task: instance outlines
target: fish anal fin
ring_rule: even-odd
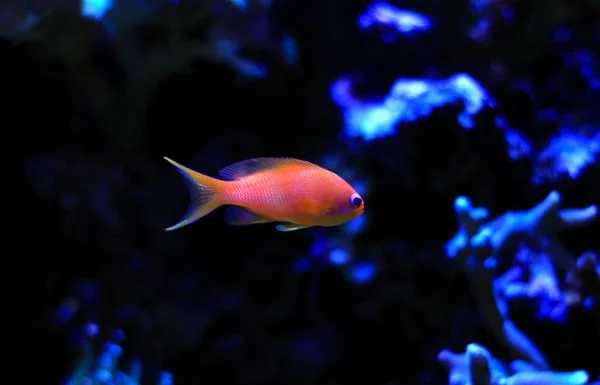
[[[296,166],[319,167],[314,164],[307,161],[291,158],[255,158],[238,162],[226,167],[219,171],[219,174],[224,180],[233,181],[255,173],[279,167],[292,166],[296,165]]]
[[[311,227],[311,226],[292,223],[281,223],[276,226],[277,231],[286,232],[293,231],[307,228]]]
[[[262,217],[242,207],[233,205],[231,206],[227,206],[225,212],[225,219],[226,223],[236,226],[250,225],[254,224],[258,224],[271,222],[271,220]]]

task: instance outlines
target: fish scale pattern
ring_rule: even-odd
[[[277,172],[264,172],[249,176],[241,180],[233,182],[226,195],[225,202],[232,204],[243,201],[247,207],[252,208],[259,214],[268,213],[272,216],[293,219],[295,213],[306,211],[312,213],[318,212],[317,200],[319,192],[317,185],[321,178],[318,172],[311,170],[301,171],[297,173],[289,173],[284,170]]]

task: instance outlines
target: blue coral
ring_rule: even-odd
[[[511,353],[514,359],[524,362],[528,369],[524,371],[502,372],[493,373],[491,355],[483,347],[472,344],[468,346],[466,356],[462,358],[445,351],[441,353],[439,359],[450,369],[450,384],[459,376],[464,379],[458,383],[475,383],[468,378],[475,373],[483,376],[477,383],[488,384],[510,382],[572,384],[586,384],[589,378],[585,371],[577,371],[569,374],[552,372],[545,356],[528,337],[519,330],[511,319],[507,302],[518,295],[533,298],[541,297],[545,301],[554,302],[554,309],[564,297],[556,278],[555,265],[575,265],[575,258],[565,251],[556,236],[557,232],[569,227],[578,227],[592,223],[598,211],[595,205],[580,209],[565,209],[561,207],[561,198],[559,192],[552,192],[540,203],[530,210],[518,212],[508,212],[490,221],[487,209],[474,207],[466,197],[458,197],[455,202],[455,210],[459,223],[459,231],[447,244],[447,252],[449,257],[461,264],[472,284],[472,292],[476,299],[491,331]],[[514,253],[515,247],[518,251],[514,256],[513,266],[501,276],[494,278],[498,273],[501,258]],[[519,263],[529,269],[530,278],[528,283],[517,284],[522,275]],[[554,318],[563,318],[563,310],[550,311]],[[536,248],[539,252],[533,252],[522,245]]]
[[[123,351],[122,347],[119,345],[125,337],[124,333],[118,329],[113,332],[113,342],[104,342],[98,354],[94,353],[100,331],[97,325],[89,323],[85,325],[82,330],[83,339],[80,345],[80,355],[79,362],[69,377],[65,380],[64,385],[97,385],[101,384],[122,385],[139,385],[142,373],[142,363],[137,358],[131,361],[128,370],[124,370],[120,361]],[[164,371],[159,371],[155,385],[173,385],[174,381],[171,373]]]
[[[6,148],[20,152],[6,164],[23,172],[16,189],[6,176],[6,192],[17,191],[17,199],[6,200],[7,212],[17,209],[19,222],[8,225],[27,235],[14,259],[27,264],[16,280],[25,287],[22,313],[36,338],[42,322],[74,345],[79,359],[65,382],[72,384],[203,383],[262,384],[440,384],[445,376],[434,357],[447,367],[451,385],[597,385],[600,312],[600,267],[597,214],[600,135],[597,6],[589,2],[530,2],[523,0],[329,2],[252,0],[53,0],[35,1],[7,0],[0,3],[0,49],[5,67],[2,89],[8,101],[2,115]],[[218,176],[218,169],[239,160],[259,156],[291,156],[311,160],[345,178],[365,199],[365,214],[342,226],[278,234],[269,226],[228,227],[217,212],[180,233],[165,234],[162,230],[188,197],[159,160],[166,153],[177,153],[196,170]],[[64,375],[63,357],[42,360]],[[44,301],[43,312],[33,305]]]

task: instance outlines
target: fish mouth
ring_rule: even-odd
[[[365,209],[364,204],[356,208],[352,209],[350,209],[358,214],[357,216],[359,216],[363,214]]]
[[[358,216],[362,215],[364,212],[364,205],[362,205],[362,206],[354,208],[352,207],[346,208],[336,211],[331,211],[326,214],[327,215],[339,215],[349,213],[358,213],[357,217]]]

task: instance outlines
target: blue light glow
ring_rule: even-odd
[[[85,335],[89,337],[93,337],[97,335],[99,332],[99,328],[96,324],[92,323],[89,323],[84,327]]]
[[[105,369],[101,369],[103,370],[100,370],[96,373],[96,377],[99,382],[104,383],[111,381],[113,377],[110,371],[109,371]]]
[[[230,0],[232,4],[233,4],[239,9],[243,11],[246,11],[248,7],[248,1],[246,0]]]
[[[302,258],[297,261],[293,263],[292,268],[296,273],[301,273],[305,272],[309,270],[312,264],[311,265],[311,260],[308,258]]]
[[[115,341],[120,342],[124,339],[125,335],[123,331],[120,329],[115,329],[113,332],[113,339],[114,337]]]
[[[359,217],[358,217],[351,221],[345,224],[344,223],[343,229],[346,234],[349,235],[353,236],[358,234],[364,229],[366,222],[366,215],[368,214],[364,214]]]
[[[81,15],[84,17],[96,20],[100,20],[104,18],[105,14],[113,7],[113,0],[82,0],[81,5]]]
[[[566,303],[562,302],[553,302],[546,300],[541,300],[537,315],[538,319],[549,319],[556,323],[563,323],[567,320],[568,312],[568,307]]]
[[[468,36],[472,39],[477,41],[481,41],[486,39],[488,35],[491,28],[491,22],[485,18],[480,18],[475,24],[468,32]]]
[[[311,256],[316,257],[318,257],[325,253],[328,247],[328,243],[326,239],[327,238],[324,238],[318,237],[313,244],[309,252]]]
[[[65,323],[71,320],[78,310],[79,308],[78,301],[73,298],[67,298],[59,305],[56,311],[56,320],[60,323]]]
[[[141,361],[137,359],[136,359],[132,361],[129,372],[129,376],[136,381],[140,379],[141,375]]]
[[[342,265],[346,264],[349,260],[350,258],[349,254],[346,250],[339,248],[337,248],[330,251],[329,256],[329,260],[332,264],[337,265]]]
[[[357,192],[363,197],[367,195],[369,190],[369,186],[368,183],[362,180],[354,180],[353,182],[352,180],[352,185]]]
[[[282,55],[285,63],[289,66],[295,66],[298,62],[298,44],[295,38],[289,34],[285,34],[282,36],[281,45]]]
[[[122,349],[119,345],[112,343],[106,343],[105,347],[105,351],[113,357],[119,357],[122,353]]]
[[[114,358],[110,353],[105,350],[103,353],[101,353],[98,359],[98,367],[101,368],[110,368],[113,362],[113,358]]]
[[[94,300],[97,296],[99,292],[99,285],[98,281],[92,280],[81,280],[76,287],[76,296],[80,301],[85,302]]]
[[[533,147],[530,141],[520,132],[511,127],[505,117],[501,116],[497,116],[495,119],[495,126],[503,130],[507,148],[507,154],[510,159],[515,160],[530,157],[533,151]]]
[[[268,75],[268,71],[266,67],[240,55],[239,53],[240,43],[228,38],[221,38],[216,41],[215,48],[216,48],[215,57],[221,59],[233,67],[241,74],[248,78],[263,78]]]
[[[370,262],[362,261],[349,267],[348,272],[347,272],[349,276],[352,281],[358,284],[364,284],[370,282],[376,273],[376,265]]]
[[[122,347],[112,342],[105,342],[99,355],[94,359],[93,350],[93,339],[84,340],[82,354],[78,364],[64,384],[67,385],[105,384],[110,385],[139,385],[139,381],[141,376],[141,362],[136,359],[132,360],[129,374],[119,369],[119,359],[123,351]],[[171,385],[174,383],[172,374],[162,370],[158,376],[156,385]],[[124,333],[120,330],[115,330],[113,334],[116,336],[125,337]],[[89,329],[91,324],[86,324],[84,330]]]
[[[563,62],[569,67],[577,71],[583,80],[587,81],[590,90],[597,91],[600,84],[600,74],[598,74],[598,67],[596,58],[594,54],[585,50],[576,50],[564,56]]]
[[[173,375],[167,372],[161,372],[159,376],[159,381],[158,379],[157,385],[173,385]]]

